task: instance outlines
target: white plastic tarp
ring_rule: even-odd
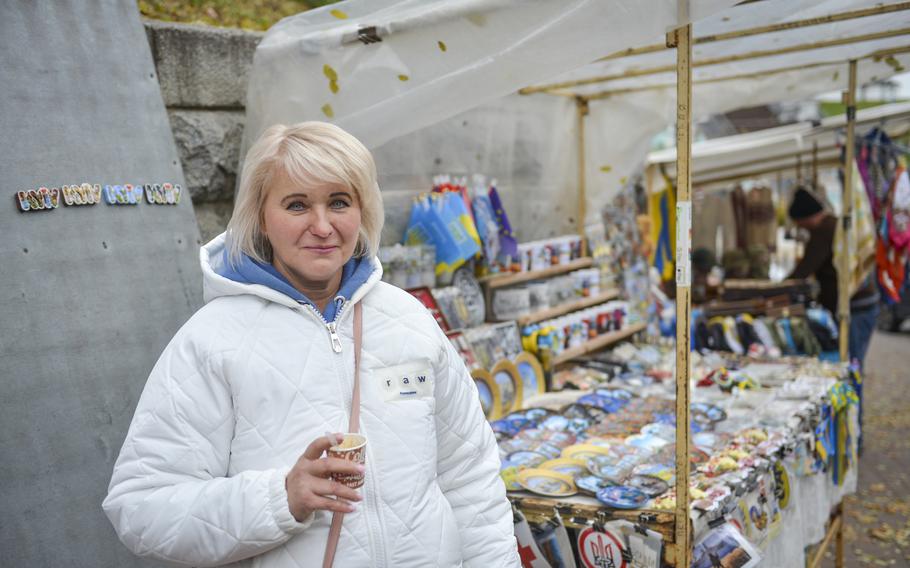
[[[792,169],[796,162],[796,154],[802,153],[802,166],[808,170],[812,159],[811,151],[816,147],[819,161],[839,157],[844,138],[845,114],[824,118],[819,124],[804,122],[743,134],[713,139],[694,143],[692,147],[692,160],[693,182],[696,186],[704,185],[713,178],[722,177],[726,178],[757,170],[768,170],[778,167]],[[857,111],[856,122],[857,135],[862,135],[866,130],[877,126],[892,134],[904,133],[910,126],[910,101],[863,109]],[[647,164],[662,164],[671,172],[675,169],[676,147],[648,153]],[[713,186],[717,190],[723,187]]]
[[[680,16],[676,0],[350,0],[284,19],[270,29],[256,51],[247,100],[249,136],[256,136],[270,124],[308,119],[331,119],[372,147],[518,90],[522,87],[584,65],[608,53],[663,37],[670,28],[706,17],[734,4],[736,0],[690,0],[687,14]],[[371,28],[381,41],[365,44],[357,40],[359,31]]]
[[[354,133],[376,152],[383,190],[388,195],[428,189],[432,174],[481,172],[499,177],[500,188],[521,241],[571,229],[577,195],[577,149],[574,101],[541,93],[523,97],[509,94],[526,85],[601,75],[617,75],[629,70],[674,65],[675,50],[585,64],[622,49],[665,42],[665,32],[679,23],[676,0],[472,1],[435,1],[351,0],[282,20],[267,35],[257,50],[248,93],[245,146],[269,124],[329,119]],[[642,164],[652,137],[672,123],[675,113],[674,71],[611,81],[574,90],[588,95],[608,89],[653,88],[591,101],[586,125],[587,209],[590,221]],[[748,106],[805,98],[846,86],[846,59],[905,44],[907,38],[895,37],[862,43],[694,68],[693,111],[695,118]],[[881,2],[865,0],[770,0],[737,6],[720,0],[689,3],[694,37],[874,6]],[[887,14],[758,36],[695,45],[693,61],[910,27],[909,12]],[[887,77],[910,62],[905,54],[889,62],[864,59],[859,64],[859,82]],[[822,62],[831,65],[722,82],[698,83],[702,80]],[[371,27],[366,33],[383,41],[365,44],[356,40],[358,30]],[[397,227],[393,221],[386,240],[394,240]]]

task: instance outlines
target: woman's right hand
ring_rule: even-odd
[[[285,483],[287,491],[289,508],[294,518],[300,522],[315,510],[323,510],[346,513],[352,512],[354,508],[350,501],[361,501],[362,497],[357,491],[331,479],[331,473],[346,474],[362,474],[364,470],[363,466],[354,462],[342,459],[322,456],[329,448],[341,442],[343,438],[340,434],[329,434],[313,441],[299,458],[286,477]]]

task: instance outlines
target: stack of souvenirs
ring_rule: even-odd
[[[799,355],[828,358],[836,356],[838,331],[834,319],[826,309],[812,308],[805,311],[805,316],[757,317],[746,313],[723,316],[707,316],[700,310],[693,310],[693,347],[698,350],[725,351],[740,355],[746,354],[756,357],[778,358],[784,355]]]
[[[526,315],[580,299],[596,296],[603,291],[601,284],[601,271],[596,268],[587,268],[574,271],[545,280],[534,281],[518,286],[499,288],[493,291],[491,311],[494,317],[499,320],[519,318]]]
[[[741,553],[754,560],[776,558],[786,548],[800,551],[816,536],[804,536],[804,526],[780,531],[785,518],[823,527],[830,508],[855,481],[856,399],[846,366],[804,358],[783,364],[759,364],[724,358],[716,352],[704,358],[694,353],[694,376],[699,378],[691,407],[691,515],[695,528],[696,558],[718,553],[719,541],[736,541]],[[575,377],[560,380],[587,390],[550,393],[527,400],[531,406],[491,423],[500,445],[503,481],[518,503],[527,492],[566,503],[597,504],[614,509],[672,510],[675,506],[675,422],[674,381],[661,379],[672,366],[674,350],[626,345],[620,351],[571,371]],[[613,530],[613,543],[631,564],[635,552],[626,532]],[[795,487],[814,487],[826,478],[835,490],[794,493]],[[792,557],[765,565],[784,566],[799,564]],[[647,372],[656,358],[658,373]],[[657,562],[636,564],[658,567]],[[600,531],[611,532],[609,523]]]
[[[567,350],[577,347],[604,334],[620,330],[629,325],[629,312],[628,303],[624,301],[610,301],[552,319],[524,326],[521,331],[524,349],[539,356],[542,360],[559,355]]]
[[[383,268],[383,280],[403,289],[409,289],[423,287],[434,287],[436,279],[435,273],[436,259],[435,247],[431,245],[421,245],[405,246],[399,244],[392,246],[380,247],[378,256]]]

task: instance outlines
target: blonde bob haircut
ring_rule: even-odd
[[[354,251],[354,257],[373,256],[377,255],[384,218],[384,212],[374,159],[370,151],[356,138],[337,126],[325,122],[312,121],[289,125],[275,125],[267,129],[249,149],[243,165],[234,211],[228,224],[226,244],[230,263],[237,266],[243,253],[262,263],[272,263],[272,247],[262,231],[263,216],[262,209],[269,187],[282,172],[293,182],[305,186],[323,183],[340,184],[354,193],[361,210],[361,222],[357,244]]]

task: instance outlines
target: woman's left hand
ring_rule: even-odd
[[[365,467],[352,461],[336,458],[322,456],[329,448],[341,442],[342,438],[340,434],[332,434],[315,439],[307,448],[287,475],[285,481],[288,497],[289,510],[299,522],[315,510],[325,510],[335,512],[350,513],[355,509],[349,501],[361,501],[363,497],[356,491],[330,478],[332,474],[345,474],[350,475],[363,474]]]

